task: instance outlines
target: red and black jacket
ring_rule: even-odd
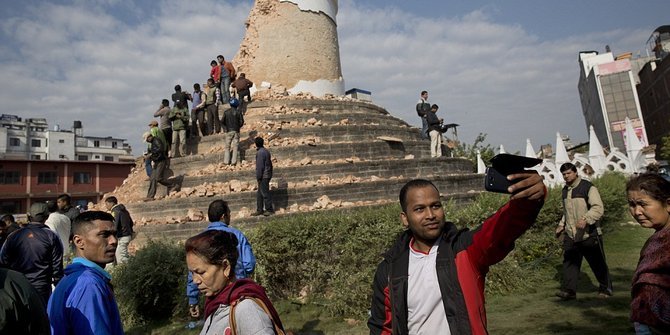
[[[438,250],[436,262],[437,274],[442,298],[451,334],[487,334],[487,330],[484,292],[485,276],[490,266],[502,260],[514,247],[514,243],[534,222],[544,202],[524,199],[510,201],[475,230],[463,229],[459,230],[450,222],[446,223]],[[371,334],[408,334],[407,289],[409,253],[409,243],[412,238],[411,232],[407,229],[386,254],[384,260],[379,264],[374,278],[371,314],[368,324]]]

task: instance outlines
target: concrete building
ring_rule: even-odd
[[[26,160],[22,159],[14,160],[2,159],[0,163],[0,213],[10,213],[15,214],[26,213],[32,203],[40,201],[55,200],[58,195],[66,193],[72,197],[72,204],[85,206],[90,202],[100,202],[104,193],[111,192],[125,180],[136,162],[74,161],[52,160]]]
[[[0,159],[49,160],[105,161],[110,162],[134,161],[130,146],[125,139],[107,137],[85,136],[81,121],[74,121],[72,130],[63,130],[57,125],[51,131],[45,118],[28,118],[24,120],[16,115],[1,114],[0,119]]]
[[[578,87],[586,129],[593,125],[597,138],[604,147],[611,148],[615,147],[625,153],[625,119],[629,118],[632,122],[637,136],[643,145],[648,145],[648,141],[635,84],[639,82],[638,70],[653,57],[644,57],[632,58],[632,53],[626,53],[616,57],[608,50],[605,54],[600,54],[596,51],[584,51],[579,53],[580,75]]]
[[[647,42],[647,51],[654,56],[654,59],[644,65],[639,73],[640,82],[637,86],[637,93],[639,97],[640,105],[649,142],[656,145],[656,152],[659,153],[663,137],[670,136],[670,56],[670,24],[656,28]]]

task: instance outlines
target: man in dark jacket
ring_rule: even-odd
[[[147,154],[153,163],[153,167],[150,178],[150,183],[147,195],[146,201],[153,200],[156,193],[158,183],[167,187],[167,196],[173,190],[178,192],[181,188],[181,185],[183,180],[183,176],[178,176],[173,180],[169,180],[165,175],[166,173],[168,157],[166,155],[164,145],[159,139],[154,137],[147,131],[143,136],[144,141],[150,143],[149,153]]]
[[[387,253],[377,269],[374,280],[371,314],[368,324],[371,334],[434,334],[447,333],[446,328],[453,334],[487,334],[484,298],[485,276],[490,266],[502,260],[514,248],[514,241],[532,225],[541,209],[546,191],[542,177],[533,171],[509,175],[508,180],[519,180],[510,187],[511,199],[492,216],[485,220],[481,226],[471,231],[467,229],[458,230],[452,222],[446,222],[439,191],[430,181],[418,179],[406,183],[400,191],[401,220],[406,230]]]
[[[441,145],[442,147],[442,134],[441,129],[442,119],[438,118],[436,114],[440,106],[433,104],[430,110],[426,115],[425,119],[428,125],[428,132],[431,140],[431,144],[430,148],[431,152],[431,157],[436,158],[442,156]]]
[[[58,235],[44,224],[49,215],[47,203],[34,203],[31,207],[29,213],[30,224],[10,235],[0,251],[0,266],[6,267],[19,272],[23,273],[40,295],[45,307],[51,294],[51,285],[58,283],[63,276],[63,246]]]
[[[72,223],[80,213],[79,209],[71,205],[71,197],[67,194],[62,194],[57,197],[56,203],[60,213],[66,215],[70,220]]]
[[[105,199],[105,205],[108,211],[110,211],[113,217],[118,241],[115,257],[115,263],[118,264],[126,262],[129,258],[128,247],[132,239],[133,231],[133,221],[128,211],[123,204],[118,204],[117,197],[111,196]]]
[[[269,216],[274,214],[272,199],[269,186],[270,181],[272,177],[273,169],[270,152],[264,147],[264,140],[260,137],[255,137],[255,144],[257,149],[256,160],[256,178],[258,183],[257,198],[257,210],[250,215],[254,216],[262,215]]]
[[[250,94],[250,89],[254,83],[247,79],[245,73],[240,73],[239,78],[232,83],[232,87],[236,89],[239,99],[243,103],[245,103],[245,97],[247,97],[246,103],[253,101]]]
[[[424,90],[421,92],[420,99],[416,105],[416,109],[417,115],[421,118],[422,122],[421,137],[424,139],[428,139],[428,124],[426,118],[427,113],[429,113],[431,106],[427,101],[428,97],[428,92]]]
[[[12,214],[5,214],[0,220],[0,249],[1,249],[8,236],[15,231],[21,228],[16,222]]]
[[[239,148],[240,130],[244,123],[244,119],[242,114],[238,108],[240,103],[238,99],[232,97],[229,102],[230,108],[225,111],[222,121],[225,137],[224,138],[224,164],[229,165],[236,165],[239,153]]]
[[[26,278],[19,272],[4,268],[0,268],[0,301],[0,334],[12,334],[39,335],[50,334],[49,322],[45,308],[42,302],[42,298]]]

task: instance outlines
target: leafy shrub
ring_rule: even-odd
[[[620,221],[625,214],[627,209],[627,198],[625,190],[625,185],[628,179],[623,174],[615,172],[607,172],[597,179],[593,180],[593,184],[597,187],[605,208],[604,216],[601,220],[601,224],[605,227],[610,224]]]
[[[248,234],[258,260],[256,278],[274,297],[291,298],[307,295],[313,299],[329,301],[325,308],[334,313],[348,315],[363,316],[369,306],[372,278],[377,265],[382,259],[382,255],[402,230],[399,218],[399,205],[390,205],[381,207],[301,214],[285,218],[276,218]]]
[[[186,283],[186,275],[185,254],[183,246],[152,240],[125,263],[113,268],[113,283],[121,316],[127,326],[140,325],[151,321],[168,319],[177,312],[186,313],[185,287]]]

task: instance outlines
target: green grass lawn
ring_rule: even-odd
[[[582,271],[576,300],[563,302],[553,294],[560,288],[560,259],[557,259],[555,269],[547,271],[546,281],[539,283],[530,291],[488,298],[487,307],[489,330],[491,334],[633,334],[634,332],[629,321],[630,283],[639,257],[639,252],[645,241],[654,231],[634,225],[623,225],[604,235],[604,244],[608,263],[613,282],[614,295],[607,299],[597,298],[597,283],[585,260],[582,266]]]
[[[500,296],[487,296],[487,304],[488,326],[490,334],[606,334],[610,335],[635,333],[629,321],[630,282],[639,257],[639,252],[646,239],[652,234],[652,230],[641,228],[637,225],[625,224],[606,233],[604,237],[605,249],[615,291],[613,296],[607,299],[597,298],[597,283],[586,262],[584,261],[576,300],[564,302],[553,296],[559,288],[561,259],[556,258],[554,267],[544,268],[539,275],[536,273],[528,277],[544,279],[534,281],[529,289]],[[319,305],[300,305],[285,301],[277,301],[275,305],[279,311],[285,326],[297,335],[346,334],[369,334],[364,320],[346,320],[342,318],[329,317]],[[130,329],[127,334],[198,334],[201,329],[188,330],[184,328],[188,320],[184,319],[170,323]]]

